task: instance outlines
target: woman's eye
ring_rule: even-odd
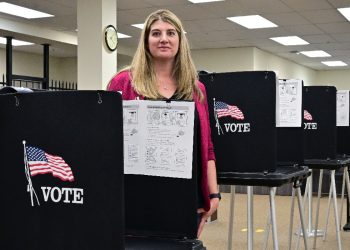
[[[174,31],[169,31],[168,34],[170,36],[175,36],[176,34],[176,32]]]
[[[152,36],[159,36],[160,34],[160,32],[152,32]]]

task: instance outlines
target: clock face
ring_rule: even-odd
[[[118,43],[117,31],[115,27],[111,25],[108,25],[105,30],[105,41],[107,46],[109,50],[113,51],[116,50]]]

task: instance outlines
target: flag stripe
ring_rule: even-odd
[[[38,171],[47,170],[47,169],[51,171],[52,172],[54,172],[61,173],[61,174],[69,176],[69,175],[73,175],[72,172],[73,171],[63,171],[54,167],[51,167],[47,165],[45,166],[36,166],[34,167],[30,166],[30,171]]]

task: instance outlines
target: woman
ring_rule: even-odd
[[[191,57],[188,43],[180,20],[171,12],[167,10],[158,10],[147,17],[135,55],[129,68],[122,71],[115,76],[108,85],[108,90],[115,91],[121,91],[124,100],[143,99],[162,100],[167,99],[178,100],[195,101],[196,115],[195,124],[199,124],[198,129],[199,133],[197,145],[201,145],[199,150],[201,154],[197,156],[198,160],[202,165],[199,169],[201,181],[200,186],[201,193],[200,194],[198,208],[198,229],[197,238],[201,233],[205,222],[218,208],[220,196],[217,184],[215,158],[211,136],[205,86],[197,80],[197,73]]]

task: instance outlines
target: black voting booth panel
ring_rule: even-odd
[[[350,126],[337,126],[337,152],[339,155],[343,155],[345,157],[350,155]]]
[[[280,166],[288,166],[296,164],[300,166],[304,165],[304,143],[303,145],[304,137],[304,133],[302,125],[301,127],[277,127],[277,164]]]
[[[123,154],[122,109],[121,97],[119,93],[90,91],[64,91],[60,92],[40,92],[24,94],[10,94],[0,95],[0,155],[3,179],[0,183],[1,211],[0,244],[7,249],[64,250],[75,249],[124,249],[124,225]],[[26,175],[23,140],[26,140],[26,145],[39,148],[46,154],[60,156],[69,167],[74,177],[68,180],[63,177],[59,178],[50,173],[33,175],[35,170]],[[28,164],[44,159],[39,158],[39,153],[35,156],[30,156],[30,148],[26,149]],[[33,194],[33,204],[27,188],[30,182],[38,198]],[[54,173],[60,172],[56,164],[48,160],[55,168]]]
[[[332,86],[305,86],[304,89],[303,101],[304,111],[308,113],[304,115],[304,135],[305,155],[305,159],[335,159],[337,154],[336,132],[336,88]]]
[[[340,155],[337,157],[349,158],[350,156],[350,126],[337,126],[337,153]],[[347,195],[347,224],[343,227],[346,231],[350,230],[350,218],[349,199],[349,195]]]
[[[304,165],[304,137],[303,124],[300,124],[300,127],[277,127],[277,164],[280,166],[290,166],[296,164],[300,166]],[[302,110],[299,111],[303,114]]]
[[[197,131],[195,127],[194,132],[193,159],[192,170],[192,178],[188,179],[129,174],[125,176],[125,229],[126,233],[125,244],[125,249],[130,250],[137,250],[141,249],[146,250],[169,249],[178,250],[200,250],[204,249],[201,241],[196,240],[197,232],[198,180],[197,167]]]
[[[217,167],[218,173],[229,172],[270,172],[275,170],[276,166],[276,132],[275,113],[276,91],[276,76],[274,72],[263,72],[255,71],[253,72],[243,72],[217,73],[200,75],[200,81],[204,83],[207,91],[210,119],[212,131],[212,137],[216,155]],[[216,116],[217,111],[214,111],[214,100],[218,109],[226,109],[227,113],[220,117]],[[220,102],[226,104],[224,107],[220,106]]]
[[[193,239],[176,239],[156,237],[149,238],[149,237],[126,236],[125,242],[126,246],[125,250],[183,250],[205,250],[205,249],[201,241]]]
[[[274,187],[304,179],[310,174],[308,168],[297,164],[302,163],[302,148],[297,147],[302,143],[302,129],[296,129],[289,135],[290,129],[280,130],[280,147],[282,143],[282,139],[294,136],[293,143],[289,148],[299,148],[297,152],[292,151],[279,155],[280,165],[277,161],[277,138],[275,114],[276,110],[276,76],[274,72],[260,71],[248,72],[217,73],[200,75],[200,79],[206,86],[213,140],[216,156],[219,184],[236,185],[263,186]],[[243,115],[237,119],[236,115],[216,117],[217,110],[214,110],[214,103],[222,102],[228,105],[238,107]],[[217,104],[217,108],[222,108]]]

